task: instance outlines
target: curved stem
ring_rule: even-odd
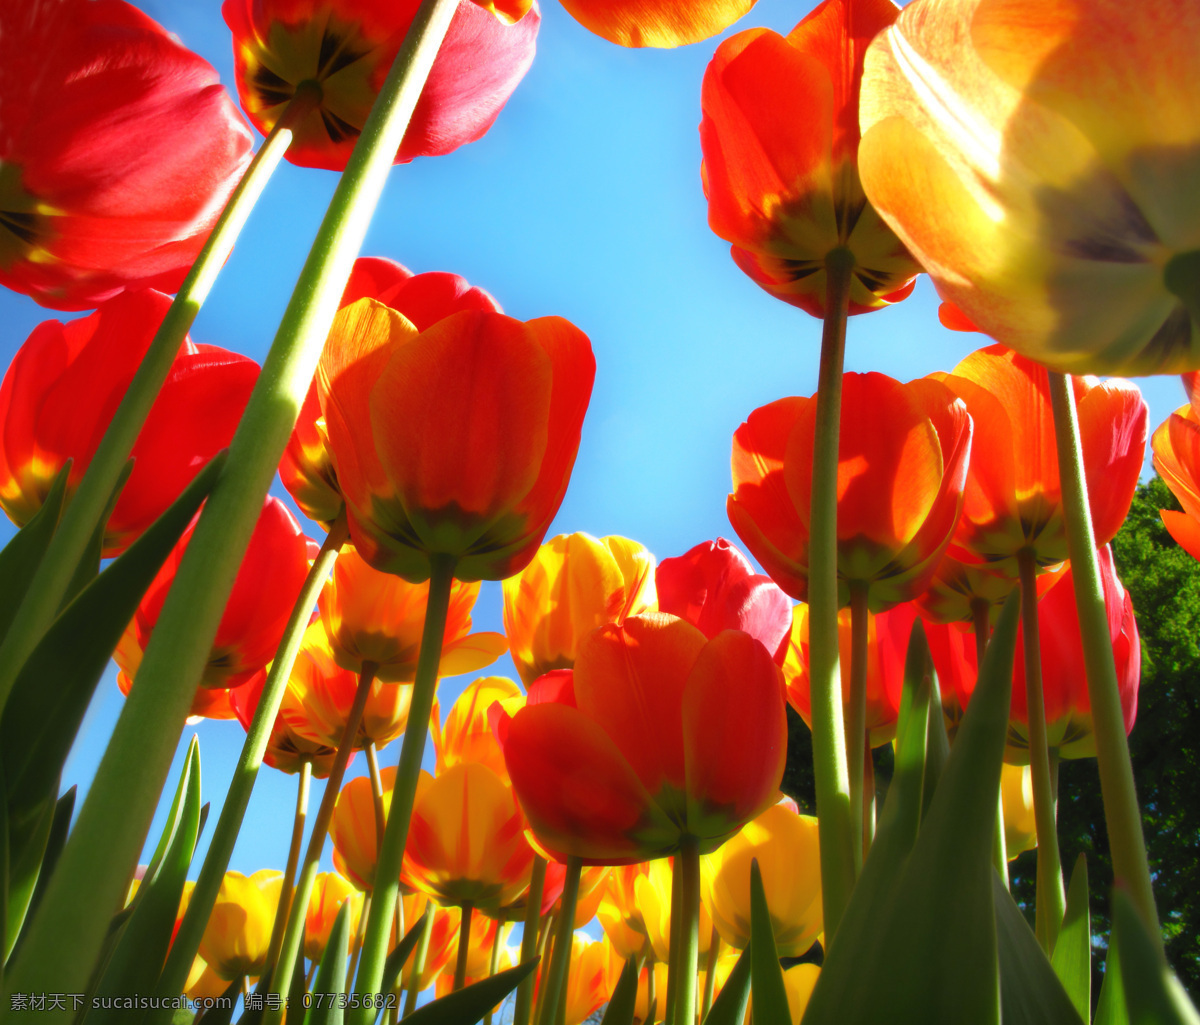
[[[582,863],[577,857],[569,857],[566,866],[566,871],[552,959],[546,985],[545,1000],[542,1006],[539,1025],[554,1025],[561,998],[565,989],[572,949],[575,911],[578,896]]]
[[[535,853],[530,884],[527,896],[520,956],[522,964],[537,955],[538,931],[547,865],[546,860]],[[533,990],[536,973],[531,973],[518,985],[512,1025],[529,1025],[532,1006]]]
[[[1161,938],[1122,709],[1089,508],[1076,409],[1069,378],[1053,372],[1049,376],[1068,545],[1076,597],[1076,605],[1082,639],[1105,816],[1115,878],[1125,883],[1148,931],[1161,953]]]
[[[381,775],[378,762],[377,751],[374,741],[368,740],[364,750],[366,756],[373,799],[377,843],[376,848],[376,858],[382,848],[384,834],[386,826],[386,814],[384,804]]]
[[[156,989],[156,995],[164,998],[175,997],[182,993],[233,851],[284,692],[298,653],[313,607],[335,560],[348,535],[344,518],[332,528],[310,570],[298,596],[266,680],[214,830],[213,836],[182,921],[172,944]],[[166,1008],[147,1012],[146,1025],[163,1025],[170,1021],[170,1009]]]
[[[868,587],[860,582],[852,582],[850,588],[851,638],[850,681],[846,738],[847,761],[849,772],[850,806],[855,869],[856,875],[861,872],[864,854],[864,845],[866,804],[864,791],[865,761],[869,749],[866,744],[866,698],[869,628]]]
[[[817,399],[811,502],[808,593],[810,634],[810,681],[812,734],[817,812],[822,825],[820,843],[823,904],[827,944],[832,942],[855,882],[854,827],[850,803],[849,778],[844,740],[838,645],[837,537],[836,524],[838,453],[846,322],[854,257],[848,250],[839,248],[826,256],[827,288]]]
[[[469,955],[471,931],[474,908],[473,903],[469,901],[460,905],[461,913],[460,931],[453,987],[453,991],[457,992],[465,986],[467,963]]]
[[[298,781],[296,809],[292,836],[285,870],[262,978],[268,979],[279,954],[283,939],[284,930],[290,911],[294,889],[294,881],[299,860],[307,813],[312,767],[310,759],[303,759]]]
[[[313,826],[285,931],[279,959],[274,969],[269,992],[282,996],[288,987],[300,949],[308,904],[319,866],[319,862],[346,767],[354,750],[363,713],[377,669],[374,663],[364,662],[355,694],[331,768]],[[262,1021],[267,1025],[282,1020],[282,1008],[275,1010],[268,1008]],[[380,896],[376,890],[371,911],[375,912]]]
[[[1036,566],[1032,552],[1027,548],[1017,556],[1020,573],[1022,627],[1028,722],[1028,739],[1036,825],[1038,831],[1036,925],[1038,938],[1048,955],[1052,953],[1065,914],[1065,896],[1057,838],[1054,803],[1051,785],[1041,667],[1037,605]]]
[[[320,102],[320,89],[314,83],[311,88],[299,88],[237,184],[156,332],[79,485],[63,513],[61,521],[0,648],[0,708],[4,704],[18,672],[55,617],[74,572],[98,523],[181,345],[211,289],[253,207],[292,140],[294,126]]]
[[[675,859],[681,864],[680,881],[680,926],[678,934],[679,957],[674,960],[673,968],[677,971],[675,1025],[696,1025],[696,993],[698,954],[698,932],[700,905],[700,866],[698,841],[685,837]]]
[[[406,990],[406,995],[402,1017],[406,1017],[415,1010],[420,988],[420,980],[425,970],[431,940],[435,909],[430,905],[427,909],[422,924],[422,929],[413,959]]]
[[[428,597],[412,697],[392,793],[387,825],[375,875],[375,903],[371,910],[354,992],[362,996],[377,992],[381,984],[390,926],[390,909],[395,903],[399,890],[399,875],[428,731],[429,719],[435,691],[453,579],[454,558],[443,555],[432,555]]]

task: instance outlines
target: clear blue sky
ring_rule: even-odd
[[[733,536],[725,515],[731,434],[752,409],[787,394],[810,395],[815,390],[820,323],[767,295],[736,270],[725,243],[709,232],[699,174],[700,82],[718,39],[675,51],[623,50],[581,29],[554,0],[545,0],[536,62],[487,136],[453,154],[394,168],[363,253],[396,259],[417,272],[448,269],[493,292],[509,314],[525,319],[552,314],[566,316],[590,336],[597,359],[596,384],[571,485],[551,532],[617,533],[639,540],[663,559],[717,535]],[[335,174],[284,165],[270,185],[193,330],[193,339],[263,358],[335,182]],[[984,339],[945,331],[936,320],[936,295],[924,278],[911,298],[897,307],[851,320],[846,369],[880,371],[903,380],[950,368]],[[295,797],[295,779],[264,767],[231,866],[244,872],[284,865]],[[226,84],[232,83],[232,46],[216,0],[140,0],[139,6],[215,65]],[[87,786],[123,703],[111,669],[101,683],[65,772],[64,785]],[[204,800],[213,802],[210,832],[245,734],[236,723],[206,722],[184,733],[200,735]],[[0,289],[0,360],[7,363],[35,323],[57,314]],[[761,24],[786,32],[814,5],[807,1],[764,0],[727,34]],[[1185,399],[1177,377],[1139,381],[1151,407],[1151,430]],[[474,618],[479,629],[501,630],[499,585],[485,583]],[[468,680],[459,677],[441,685],[446,706]],[[383,754],[384,764],[395,764],[399,742]],[[507,658],[491,671],[515,675]],[[366,773],[360,756],[350,775]]]

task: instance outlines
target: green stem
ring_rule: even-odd
[[[715,924],[711,928],[710,941],[706,959],[705,982],[700,1019],[702,1023],[707,1017],[713,1001],[715,986],[715,971],[722,941]]]
[[[352,975],[356,967],[360,956],[366,921],[372,897],[371,891],[365,891],[363,905],[354,941],[353,952],[348,972]]]
[[[303,759],[299,775],[296,808],[292,837],[275,917],[262,979],[265,984],[278,957],[282,945],[284,930],[291,908],[296,870],[298,866],[307,813],[312,766],[310,759]]]
[[[156,989],[156,996],[172,999],[182,993],[232,854],[285,690],[317,597],[347,536],[345,519],[333,526],[312,566],[298,596],[266,680],[214,830],[213,836],[184,917],[172,945]],[[147,1012],[146,1025],[165,1025],[170,1019],[170,1008]]]
[[[431,555],[431,572],[424,624],[410,707],[393,788],[386,830],[375,873],[375,902],[372,906],[354,991],[361,996],[378,992],[381,985],[391,917],[388,909],[394,905],[399,891],[399,875],[428,732],[429,719],[435,692],[453,579],[454,558],[446,555]]]
[[[846,754],[849,773],[850,806],[855,873],[857,878],[862,869],[864,846],[866,804],[864,790],[866,739],[866,703],[869,626],[868,587],[860,582],[851,582],[850,587],[851,634],[850,682],[848,717],[846,724]]]
[[[698,954],[698,932],[700,905],[700,859],[698,842],[689,837],[683,840],[675,861],[681,864],[680,880],[681,886],[679,944],[679,956],[671,966],[677,971],[675,1025],[696,1025],[696,993]]]
[[[556,935],[539,1025],[554,1025],[561,998],[565,989],[571,956],[575,912],[579,889],[582,862],[576,857],[568,857]]]
[[[982,666],[990,635],[990,605],[985,599],[977,598],[971,602],[977,661],[977,667]],[[997,793],[997,814],[993,847],[993,864],[1007,889],[1010,885],[1008,869],[1002,791]]]
[[[354,750],[363,713],[378,666],[371,662],[364,662],[355,694],[326,783],[321,802],[312,829],[284,934],[279,959],[274,968],[268,992],[283,996],[289,987],[297,957],[301,956],[301,946],[307,910],[334,809],[341,787],[346,767]],[[282,1020],[282,1009],[275,1011],[268,1008],[262,1020],[267,1025]],[[379,901],[379,893],[374,892],[375,901]]]
[[[838,457],[842,380],[849,295],[854,256],[840,247],[826,256],[827,289],[818,386],[812,476],[808,589],[810,636],[810,685],[813,754],[817,810],[822,826],[820,834],[822,893],[827,946],[832,942],[855,882],[854,830],[844,738],[838,644],[837,530],[836,526]]]
[[[1032,550],[1024,549],[1018,554],[1021,594],[1021,609],[1028,724],[1028,739],[1036,825],[1038,833],[1037,868],[1036,933],[1047,954],[1052,954],[1065,912],[1065,897],[1057,838],[1054,804],[1051,784],[1041,667],[1037,602],[1036,565]]]
[[[488,979],[497,973],[499,966],[500,952],[503,945],[504,931],[502,927],[503,923],[498,921],[492,945],[489,962]],[[494,1009],[490,1009],[485,1016],[483,1025],[492,1025],[493,1013]]]
[[[679,963],[681,943],[682,914],[681,910],[682,892],[682,862],[678,854],[672,858],[672,879],[668,944],[668,969],[664,1019],[667,1025],[672,1025],[675,1021],[678,993]]]
[[[473,903],[469,901],[460,905],[461,913],[460,933],[459,937],[455,972],[452,991],[456,992],[464,987],[466,979],[466,973],[474,908]]]
[[[422,0],[338,185],[296,285],[259,378],[230,447],[225,467],[200,517],[140,667],[138,686],[131,691],[14,970],[6,978],[0,1008],[7,1007],[12,992],[84,991],[104,941],[113,907],[117,907],[147,832],[187,716],[194,683],[200,679],[241,560],[311,380],[341,296],[412,113],[457,5],[456,0]],[[72,1011],[51,1012],[44,1025],[69,1021]]]
[[[537,951],[538,932],[547,866],[546,860],[535,854],[530,885],[527,897],[520,956],[522,964],[534,957]],[[531,973],[518,985],[512,1025],[529,1025],[532,1008],[533,991],[536,973]]]
[[[654,958],[649,958],[645,966],[648,972],[647,985],[647,1016],[646,1021],[647,1025],[654,1025],[658,1021],[657,1008],[657,983]]]
[[[0,647],[0,708],[5,702],[20,669],[56,615],[75,570],[97,526],[146,419],[166,379],[180,347],[227,258],[249,214],[291,142],[293,127],[320,102],[319,87],[299,89],[242,176],[157,330],[78,487],[67,506],[50,545]]]
[[[415,1010],[418,996],[421,976],[425,971],[431,939],[435,910],[431,902],[426,911],[422,924],[422,929],[413,959],[406,990],[406,995],[402,1018],[407,1016]]]
[[[386,814],[383,797],[382,782],[375,743],[369,740],[364,748],[365,752],[373,798],[377,845],[376,850],[377,858],[382,846],[386,823]]]
[[[1077,416],[1070,381],[1065,375],[1049,373],[1068,546],[1083,646],[1105,817],[1115,877],[1125,883],[1148,931],[1161,951],[1161,930],[1159,926],[1123,716],[1087,494]]]

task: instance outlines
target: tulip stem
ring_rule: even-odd
[[[295,603],[263,688],[217,822],[211,842],[181,925],[172,944],[156,989],[156,996],[172,999],[182,993],[232,854],[285,690],[317,597],[348,534],[344,518],[333,526],[311,567]],[[146,1025],[164,1025],[171,1020],[168,1009],[147,1012]]]
[[[0,708],[4,705],[19,670],[54,619],[71,580],[104,511],[150,411],[168,375],[180,347],[210,291],[254,205],[291,142],[294,126],[320,102],[319,88],[298,90],[240,179],[157,330],[78,487],[64,511],[60,523],[0,648]]]
[[[866,805],[864,786],[866,750],[866,703],[869,626],[868,589],[866,584],[856,581],[850,584],[851,647],[850,660],[850,683],[846,732],[846,745],[849,780],[853,851],[856,877],[861,872],[864,854],[864,845]]]
[[[1036,931],[1039,941],[1048,954],[1052,954],[1065,913],[1065,897],[1057,838],[1042,681],[1037,604],[1036,564],[1032,550],[1025,548],[1018,555],[1021,595],[1021,611],[1027,708],[1029,752],[1036,824],[1038,835],[1036,921]]]
[[[497,973],[499,966],[500,952],[503,945],[504,931],[502,923],[497,922],[490,955],[488,974],[489,979]],[[485,1015],[483,1025],[492,1025],[493,1009]]]
[[[698,935],[700,904],[700,860],[698,840],[685,836],[675,860],[680,866],[680,927],[678,935],[679,956],[673,959],[672,967],[678,974],[676,989],[675,1025],[696,1025],[696,993],[699,941]]]
[[[520,955],[521,963],[527,962],[537,954],[539,926],[547,866],[546,860],[538,855],[534,855],[530,885],[527,898]],[[512,1025],[529,1025],[530,1021],[535,973],[531,973],[518,985]]]
[[[421,91],[457,6],[457,0],[422,0],[342,175],[294,289],[259,378],[231,444],[223,471],[207,500],[138,671],[138,684],[128,698],[12,973],[5,976],[4,1007],[13,992],[85,991],[107,934],[112,909],[118,906],[158,803],[186,717],[244,553],[311,380],[340,299]],[[49,1012],[43,1025],[67,1024],[72,1011]]]
[[[435,693],[451,593],[455,561],[451,555],[435,554],[430,556],[431,572],[425,617],[409,712],[393,787],[387,824],[375,874],[375,903],[372,907],[355,984],[355,993],[361,997],[378,992],[382,981],[391,913],[399,892],[399,876],[429,728],[429,720]],[[366,1008],[361,1021],[368,1020]]]
[[[312,829],[288,918],[279,959],[273,971],[269,993],[283,995],[289,985],[301,945],[308,904],[316,878],[331,819],[347,765],[355,748],[363,713],[378,666],[372,662],[364,662],[353,702],[350,708]],[[262,1020],[268,1025],[282,1020],[282,1008],[275,1010],[268,1008]],[[376,889],[371,913],[376,913],[376,903],[383,903]]]
[[[712,1004],[715,986],[715,971],[722,941],[715,924],[711,927],[710,942],[706,958],[705,983],[703,994],[700,1021],[704,1022],[707,1017]]]
[[[811,719],[817,812],[822,825],[820,837],[822,893],[827,946],[832,942],[855,881],[854,826],[844,739],[838,644],[837,486],[842,380],[849,295],[855,257],[848,249],[838,247],[826,255],[827,287],[820,361],[812,468],[808,595],[809,602]]]
[[[669,1025],[675,1025],[678,994],[679,964],[681,942],[682,914],[681,907],[682,895],[682,861],[677,853],[672,859],[672,877],[668,947],[668,967],[664,1021]]]
[[[454,993],[462,989],[465,984],[474,906],[472,902],[468,901],[460,904],[461,914],[461,921],[453,988]]]
[[[582,863],[578,857],[570,856],[567,861],[557,929],[546,988],[539,1025],[555,1025],[560,1000],[564,992],[571,959],[575,912],[579,890]]]
[[[381,775],[378,762],[377,750],[374,741],[368,740],[364,750],[366,757],[373,798],[376,833],[376,859],[382,847],[386,821]]]
[[[415,1010],[418,995],[420,991],[420,979],[425,971],[432,934],[435,910],[431,904],[426,910],[422,923],[422,930],[418,940],[416,952],[413,958],[407,985],[405,1002],[402,1017],[406,1017]]]
[[[1097,761],[1114,873],[1126,886],[1153,941],[1161,953],[1161,931],[1157,915],[1121,703],[1113,653],[1089,507],[1076,408],[1069,377],[1051,371],[1049,379],[1067,535],[1097,753]]]
[[[366,920],[369,910],[372,897],[371,891],[367,891],[364,895],[363,906],[360,913],[360,917],[354,940],[353,953],[348,971],[352,975],[359,960],[364,933]]]
[[[986,652],[990,635],[990,604],[985,598],[975,598],[971,603],[977,662],[977,667],[982,666]],[[1002,788],[997,794],[997,813],[993,849],[993,863],[1006,888],[1011,888],[1008,871]]]
[[[291,842],[264,968],[260,981],[260,988],[265,990],[282,945],[284,930],[290,911],[294,889],[294,881],[299,859],[307,814],[312,767],[310,759],[302,760],[297,789],[297,801]]]

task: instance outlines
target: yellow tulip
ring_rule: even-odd
[[[1030,766],[1010,765],[1006,763],[1002,766],[1001,793],[1005,831],[1006,852],[1010,860],[1037,846],[1037,835]]]
[[[524,704],[524,697],[518,685],[506,677],[483,677],[472,682],[466,687],[447,713],[445,723],[441,723],[438,705],[435,701],[431,724],[438,773],[462,763],[478,763],[486,766],[508,784],[508,774],[502,750],[491,730],[488,713],[493,703],[499,702],[510,716]]]
[[[820,968],[813,964],[800,964],[788,969],[783,973],[790,1015],[793,1025],[800,1025],[803,1016],[820,973]]]
[[[642,958],[653,957],[654,953],[642,911],[637,901],[637,881],[648,874],[648,863],[614,867],[610,872],[605,887],[605,893],[600,902],[596,913],[615,953],[622,961],[632,956]]]
[[[199,948],[199,954],[220,977],[230,980],[243,976],[260,975],[265,966],[271,932],[282,885],[282,872],[264,868],[248,877],[236,871],[226,872]]]
[[[656,959],[665,962],[669,960],[670,941],[672,880],[673,874],[672,859],[666,858],[649,862],[647,874],[638,878],[635,883],[635,900],[641,912],[648,936]],[[701,904],[698,931],[700,955],[707,953],[712,933],[712,920],[708,910]]]
[[[565,1025],[579,1025],[610,998],[620,972],[620,963],[613,960],[611,946],[607,939],[593,940],[585,934],[577,932],[573,934],[569,974],[566,985],[566,1004]]]

